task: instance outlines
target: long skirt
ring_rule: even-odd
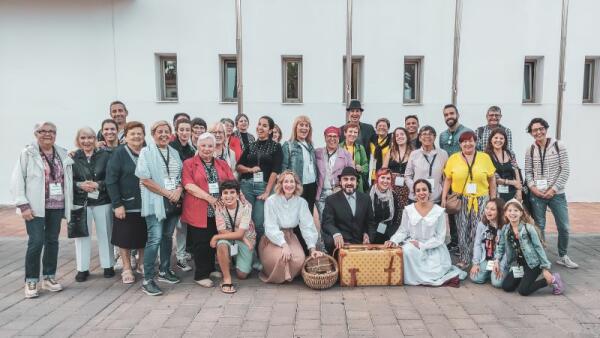
[[[296,235],[294,234],[293,229],[285,229],[283,230],[285,240],[291,250],[291,258],[286,263],[282,257],[282,247],[275,245],[265,236],[262,237],[258,249],[263,269],[259,276],[263,282],[272,283],[278,283],[291,282],[294,278],[300,274],[305,260],[304,252]]]
[[[476,232],[476,228],[484,213],[485,206],[490,197],[486,196],[477,197],[475,202],[478,206],[478,210],[476,212],[474,204],[469,210],[468,206],[469,198],[461,195],[462,205],[461,210],[455,216],[457,228],[458,236],[459,258],[460,262],[470,264],[471,262],[473,251],[473,243]]]

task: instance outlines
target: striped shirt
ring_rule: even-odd
[[[499,128],[505,132],[507,136],[507,146],[509,151],[512,151],[512,133],[510,129],[503,126],[499,124],[496,128],[492,128],[487,125],[477,128],[477,150],[481,151],[485,151],[491,133],[494,129]]]
[[[568,155],[566,148],[562,143],[548,138],[545,154],[544,164],[542,169],[542,157],[544,150],[535,143],[527,149],[525,156],[525,177],[529,187],[535,186],[536,180],[542,179],[546,179],[548,188],[553,188],[557,194],[563,193],[570,174],[570,169]]]
[[[173,148],[168,151],[169,146],[166,148],[158,148],[161,153],[163,157],[164,161],[161,161],[161,166],[163,169],[164,177],[166,178],[168,177],[174,181],[175,185],[178,185],[181,181],[181,174],[182,168],[178,162],[170,159],[174,156],[179,156],[178,152]],[[169,169],[167,172],[167,167],[165,163],[168,161]]]

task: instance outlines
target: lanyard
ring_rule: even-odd
[[[428,156],[425,154],[423,154],[425,158],[429,165],[429,176],[427,177],[431,178],[432,174],[432,169],[437,156],[437,152],[433,157],[431,161],[430,161]]]
[[[352,151],[350,151],[350,149],[347,144],[344,144],[344,148],[351,154],[353,161],[355,157],[355,155],[356,143],[353,147]]]
[[[547,139],[547,141],[545,145],[543,153],[542,152],[541,147],[538,147],[538,152],[540,157],[541,169],[541,176],[544,176],[544,168],[546,155],[547,149],[549,145],[550,141],[550,139]]]
[[[492,152],[492,154],[497,163],[502,164],[506,163],[505,162],[504,159],[505,161],[505,152],[506,151],[502,150],[502,162],[500,162],[495,152]]]
[[[130,146],[125,145],[125,148],[132,161],[137,165],[138,159],[138,157],[133,155],[133,154],[130,148],[128,147]]]
[[[214,183],[218,182],[218,177],[217,180],[214,182],[212,182],[211,177],[209,174],[209,172],[210,168],[209,167],[204,160],[200,159],[205,169],[206,174],[208,183]],[[212,168],[215,169],[214,164],[214,158],[213,158],[210,163],[210,167]]]
[[[476,160],[477,152],[475,152],[473,158],[473,160],[470,164],[463,152],[461,154],[465,161],[468,167],[468,175],[467,180],[470,178],[472,182],[473,178],[472,173],[472,169]]]
[[[306,146],[305,146],[303,142],[299,141],[297,143],[301,145],[303,149],[304,148],[306,150],[309,155],[309,164],[312,165],[312,156],[310,155],[311,153],[310,149]]]
[[[230,222],[231,228],[232,230],[230,231],[234,232],[236,227],[236,222],[238,214],[239,206],[239,201],[237,201],[236,204],[236,208],[233,220],[230,214],[229,209],[226,209],[228,218]]]
[[[54,182],[56,179],[56,174],[54,166],[54,161],[57,156],[60,162],[60,158],[56,153],[54,146],[52,149],[52,161],[50,161],[46,155],[41,149],[42,148],[39,149],[40,153],[47,163],[49,167],[51,177]]]
[[[166,167],[167,175],[169,178],[170,176],[170,168],[169,170],[170,154],[169,148],[167,145],[167,155],[166,159],[160,150],[160,149],[158,150],[161,157]]]

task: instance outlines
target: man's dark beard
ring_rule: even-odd
[[[445,121],[448,127],[452,127],[457,123],[457,119],[451,118]],[[451,121],[453,122],[450,122]]]

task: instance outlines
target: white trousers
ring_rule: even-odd
[[[102,268],[109,268],[114,266],[114,257],[113,246],[111,243],[112,227],[113,213],[111,204],[104,205],[87,207],[87,223],[90,236],[75,239],[76,255],[76,263],[78,271],[89,271],[90,267],[91,253],[91,246],[92,224],[95,224],[97,242],[99,253],[100,263]]]

